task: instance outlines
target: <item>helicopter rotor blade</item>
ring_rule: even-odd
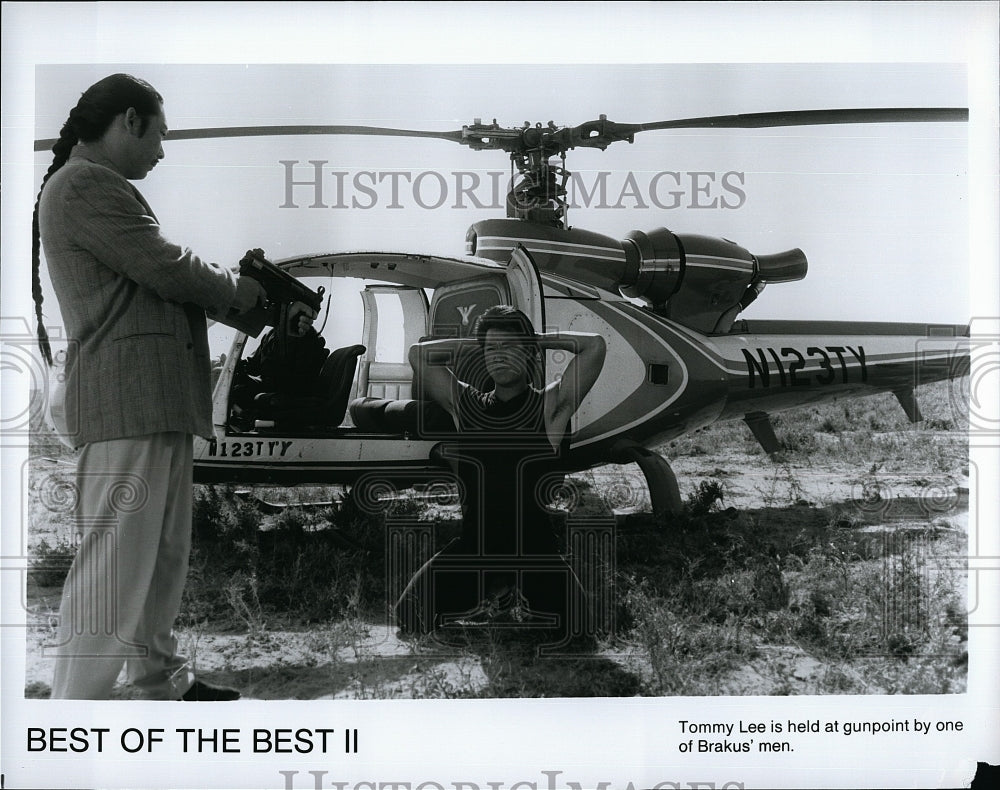
[[[625,126],[635,132],[662,129],[685,128],[763,128],[791,126],[872,123],[951,122],[968,121],[968,108],[854,108],[841,109],[784,111],[700,117],[641,124],[617,124],[621,132]]]
[[[635,133],[656,130],[706,128],[764,128],[815,125],[871,123],[948,122],[968,121],[968,108],[857,108],[851,109],[802,110],[699,117],[638,124],[625,124],[608,121],[605,116],[573,128],[552,129],[504,128],[496,124],[484,125],[478,121],[460,130],[444,132],[350,125],[292,125],[202,128],[170,131],[169,140],[182,140],[266,136],[342,135],[408,137],[438,139],[459,143],[475,149],[502,149],[511,152],[530,148],[546,138],[560,151],[575,147],[606,147],[613,142],[632,139]],[[51,150],[57,139],[35,140],[34,151]]]
[[[428,131],[349,125],[278,125],[272,126],[221,127],[174,130],[169,131],[168,140],[191,140],[242,137],[326,135],[358,135],[408,137],[442,139],[460,143],[465,143],[465,137],[462,130],[447,132]],[[34,151],[50,150],[57,141],[53,139],[35,140]]]
[[[563,136],[562,143],[566,148],[587,147],[604,149],[612,143],[620,141],[633,142],[635,134],[646,131],[680,129],[699,129],[770,128],[800,126],[816,126],[840,124],[938,122],[959,122],[969,120],[968,108],[848,108],[844,109],[801,110],[710,116],[645,123],[619,123],[610,121],[603,115],[598,119],[556,133]]]

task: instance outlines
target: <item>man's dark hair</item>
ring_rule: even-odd
[[[508,333],[519,339],[528,359],[528,381],[533,386],[541,386],[543,378],[543,358],[532,323],[525,313],[509,305],[499,305],[487,309],[476,320],[472,335],[476,338],[480,357],[480,365],[485,363],[485,346],[487,334],[491,329]]]
[[[35,306],[39,344],[46,363],[52,364],[51,351],[42,316],[42,296],[40,278],[40,238],[38,212],[41,194],[48,179],[66,163],[73,147],[79,142],[92,142],[101,138],[117,116],[133,107],[141,119],[140,132],[145,135],[150,119],[161,111],[162,97],[149,83],[127,74],[113,74],[97,82],[84,92],[61,129],[59,138],[52,148],[54,158],[44,177],[34,206],[32,226],[32,293]]]
[[[498,330],[521,336],[524,340],[534,342],[536,338],[535,332],[531,322],[527,315],[513,307],[508,305],[499,305],[490,308],[483,312],[477,319],[473,329],[473,335],[481,347],[485,344],[486,336],[489,330]]]

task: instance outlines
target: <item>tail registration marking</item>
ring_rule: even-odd
[[[803,352],[793,347],[784,347],[777,349],[770,347],[755,349],[757,355],[746,349],[742,350],[746,362],[749,388],[778,386],[808,386],[812,384],[829,385],[837,382],[839,372],[840,384],[850,382],[849,365],[856,365],[855,374],[860,373],[859,382],[867,382],[868,375],[864,347],[860,345],[856,348],[849,346],[810,346]],[[777,373],[777,382],[772,376],[772,372]],[[849,354],[854,359],[849,361],[845,354]]]

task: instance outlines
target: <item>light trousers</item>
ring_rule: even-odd
[[[108,699],[124,664],[130,681],[149,699],[178,699],[194,682],[194,673],[187,661],[177,653],[177,641],[172,630],[179,608],[188,570],[192,523],[192,437],[184,433],[159,433],[139,437],[91,443],[81,449],[76,476],[77,498],[75,515],[80,544],[62,592],[58,644],[48,653],[56,658],[52,699]]]

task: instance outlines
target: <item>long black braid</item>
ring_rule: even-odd
[[[84,92],[61,129],[59,138],[52,149],[54,158],[44,177],[34,205],[32,224],[32,294],[35,307],[38,340],[42,355],[48,365],[53,363],[50,343],[43,321],[42,305],[43,299],[40,274],[40,251],[39,206],[42,192],[49,178],[66,163],[74,146],[79,142],[92,142],[100,139],[117,116],[133,107],[141,118],[140,132],[145,133],[150,119],[159,113],[163,100],[160,94],[146,82],[127,74],[115,74],[98,81]]]

